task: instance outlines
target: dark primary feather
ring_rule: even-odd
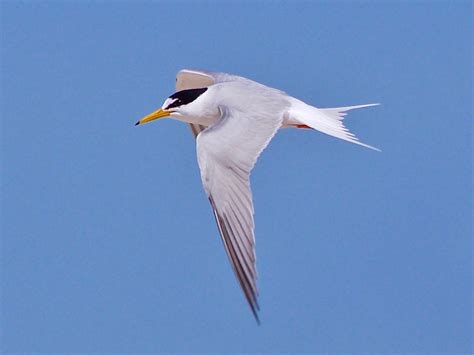
[[[209,200],[212,207],[216,222],[227,254],[230,260],[234,272],[244,293],[248,303],[258,324],[261,324],[257,312],[259,309],[257,298],[258,292],[252,285],[252,283],[244,270],[242,259],[237,256],[235,244],[237,239],[232,230],[229,224],[224,217],[219,214],[215,206],[215,204],[211,196]]]

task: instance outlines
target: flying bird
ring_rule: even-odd
[[[136,125],[142,124],[165,117],[169,117],[188,123],[196,139],[197,157],[204,189],[209,199],[224,246],[234,272],[245,295],[247,301],[258,323],[258,296],[252,196],[250,186],[249,176],[260,154],[280,128],[304,128],[313,129],[334,137],[372,149],[379,150],[361,142],[343,125],[343,118],[349,110],[379,105],[371,104],[331,108],[316,108],[279,90],[271,88],[244,77],[217,72],[184,69],[178,72],[176,80],[176,92],[165,100],[162,107],[138,121]]]

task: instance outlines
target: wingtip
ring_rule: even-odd
[[[250,307],[256,321],[258,326],[262,325],[259,317],[258,312],[260,309],[260,307],[256,299],[254,299],[254,303],[249,303]]]
[[[381,153],[382,151],[382,150],[376,147],[370,146],[371,145],[366,145],[366,147],[377,152]]]
[[[381,103],[371,103],[369,104],[359,105],[358,109],[359,108],[365,108],[377,106],[381,105]]]
[[[261,322],[257,312],[255,311],[257,310],[252,309],[253,314],[257,324],[259,327],[261,324]]]

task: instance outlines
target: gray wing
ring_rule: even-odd
[[[187,89],[191,89],[208,87],[216,83],[228,81],[239,80],[239,77],[231,75],[225,73],[204,71],[200,70],[187,69],[183,69],[177,73],[176,82],[176,91],[179,91]],[[194,137],[197,137],[199,133],[207,127],[201,125],[195,124],[189,124]]]
[[[219,122],[205,130],[197,137],[197,148],[198,160],[203,184],[212,206],[222,240],[233,269],[254,315],[258,322],[257,312],[259,308],[257,300],[258,295],[254,231],[253,206],[249,178],[250,173],[259,155],[269,142],[281,125],[282,117],[266,116],[254,117],[251,113],[247,114],[220,107],[222,116]]]

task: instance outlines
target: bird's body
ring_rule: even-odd
[[[252,112],[259,113],[255,116],[257,120],[262,114],[267,115],[272,111],[273,117],[277,119],[290,107],[290,103],[289,96],[278,90],[270,88],[248,79],[238,77],[240,80],[231,81],[214,84],[208,88],[204,95],[199,96],[189,108],[183,107],[177,119],[189,123],[202,125],[207,127],[216,123],[220,118],[220,114],[219,107],[224,107],[243,112]],[[258,95],[254,94],[258,91]]]
[[[224,245],[234,271],[255,316],[258,320],[257,286],[253,209],[249,178],[252,169],[259,155],[279,129],[287,127],[304,128],[312,128],[332,136],[367,147],[375,149],[358,141],[356,137],[345,128],[342,122],[345,112],[352,109],[373,106],[374,104],[323,109],[316,108],[288,95],[281,91],[242,77],[227,74],[192,70],[181,70],[177,76],[177,92],[168,98],[160,109],[147,116],[136,124],[143,123],[159,118],[169,116],[190,124],[197,141],[197,154],[203,185],[211,204]]]

